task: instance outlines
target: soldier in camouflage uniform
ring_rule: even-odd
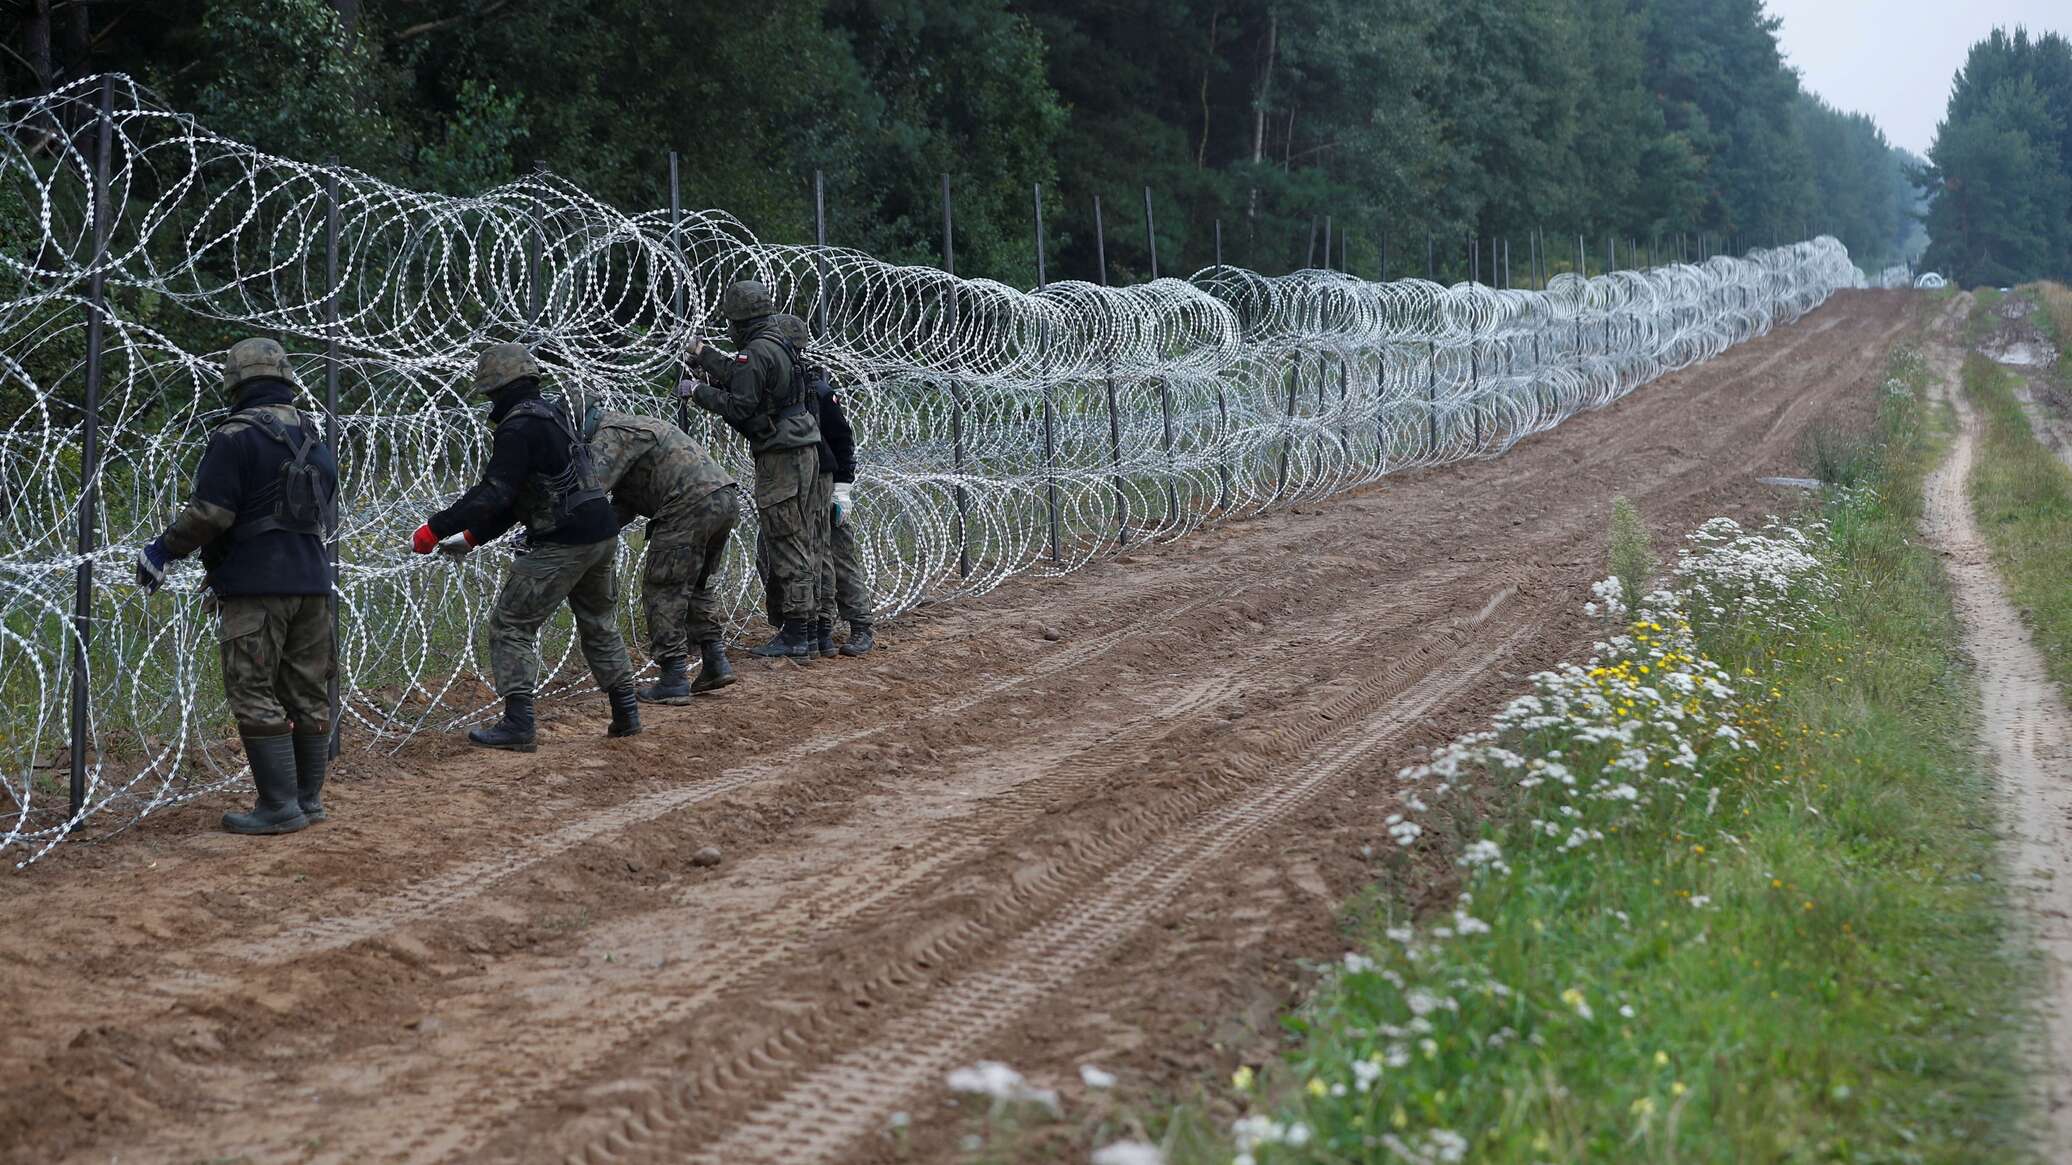
[[[300,390],[279,343],[253,337],[234,344],[225,357],[223,386],[234,402],[231,413],[214,428],[197,471],[193,495],[175,522],[138,552],[136,581],[150,591],[158,590],[169,563],[201,550],[213,604],[218,614],[221,669],[227,700],[238,727],[258,797],[251,812],[225,814],[224,828],[241,834],[282,834],[326,819],[322,798],[332,729],[328,690],[336,667],[330,599],[334,577],[327,542],[335,535],[336,462],[315,421],[293,407]]]
[[[492,676],[506,709],[498,724],[468,732],[470,741],[482,746],[530,753],[535,747],[534,699],[538,667],[537,630],[565,600],[572,609],[583,655],[611,707],[610,737],[625,737],[641,731],[634,676],[616,620],[614,562],[618,521],[597,476],[591,454],[564,401],[543,399],[539,390],[540,368],[523,345],[505,342],[482,350],[474,380],[474,391],[490,399],[494,440],[483,479],[449,507],[433,515],[413,536],[412,549],[426,555],[450,537],[466,548],[489,541],[522,522],[528,547],[514,560],[489,621]]]
[[[621,529],[637,518],[647,518],[647,555],[642,594],[648,626],[650,655],[662,669],[657,683],[638,690],[640,700],[674,704],[687,703],[691,695],[730,685],[735,678],[723,651],[713,580],[742,510],[734,477],[709,456],[704,448],[673,424],[652,417],[592,409],[585,427],[601,485],[609,491]],[[688,678],[688,644],[696,642],[701,650],[701,669],[695,682]]]
[[[793,317],[779,314],[766,287],[746,280],[727,286],[720,301],[737,351],[729,357],[696,340],[690,354],[707,380],[692,386],[692,397],[700,407],[717,414],[746,438],[754,456],[754,496],[762,535],[767,541],[772,584],[777,592],[781,629],[773,639],[753,651],[754,655],[808,662],[813,649],[811,627],[817,613],[818,567],[826,545],[827,480],[819,472],[820,434],[809,407],[794,345],[785,338],[787,329],[803,326]]]

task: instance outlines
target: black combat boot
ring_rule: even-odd
[[[677,705],[687,703],[694,689],[689,682],[686,657],[676,656],[660,660],[661,674],[654,684],[638,689],[637,696],[640,701]]]
[[[534,706],[533,694],[528,693],[515,693],[506,697],[503,717],[496,723],[484,728],[471,729],[468,734],[469,740],[480,746],[526,753],[534,752],[536,748]]]
[[[762,658],[788,658],[797,663],[804,664],[809,663],[812,657],[810,626],[806,620],[786,620],[781,629],[771,640],[751,651],[752,655]]]
[[[642,729],[635,690],[630,686],[624,689],[612,692],[608,696],[612,714],[607,736],[617,738],[638,734]]]
[[[704,693],[733,684],[736,678],[725,655],[722,645],[717,639],[701,643],[701,669],[699,675],[690,685],[691,693]]]
[[[813,623],[813,642],[819,656],[823,658],[834,658],[838,653],[833,637],[833,619],[819,619]]]
[[[300,806],[298,798],[295,743],[291,735],[241,737],[257,792],[254,809],[247,813],[228,813],[223,816],[223,827],[232,833],[264,835],[289,833],[305,828],[309,823]]]
[[[299,805],[307,821],[312,824],[327,820],[326,811],[320,799],[328,768],[330,737],[328,733],[311,735],[297,734],[292,737],[297,774],[297,789]]]
[[[870,653],[874,647],[872,623],[858,620],[851,620],[848,639],[839,650],[842,656],[856,657]]]

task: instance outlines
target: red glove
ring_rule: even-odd
[[[412,549],[414,553],[424,555],[432,553],[436,547],[439,539],[428,524],[419,527],[412,537]]]

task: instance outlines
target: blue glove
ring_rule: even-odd
[[[162,586],[166,569],[172,558],[164,543],[162,535],[148,543],[139,550],[136,560],[136,583],[148,593],[154,593]]]

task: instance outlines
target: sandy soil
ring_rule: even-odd
[[[1973,661],[1982,691],[1982,737],[2004,793],[2013,846],[2010,863],[2025,916],[2045,955],[2046,1050],[2051,1062],[2043,1081],[2052,1138],[2046,1160],[2072,1160],[2072,709],[2050,679],[2043,654],[2029,636],[1995,566],[1975,520],[1965,485],[1977,453],[1981,418],[1959,388],[1964,351],[1955,331],[1970,308],[1968,295],[1954,300],[1928,351],[1938,373],[1938,391],[1953,405],[1960,427],[1952,450],[1927,484],[1926,535],[1944,556],[1963,630],[1964,648]]]
[[[981,1058],[1008,1060],[1085,1112],[1076,1065],[1100,1063],[1139,1094],[1178,1090],[1273,1052],[1277,1016],[1343,947],[1337,908],[1374,878],[1393,772],[1421,749],[1482,721],[1535,669],[1583,650],[1582,590],[1601,570],[1610,495],[1632,496],[1665,541],[1718,513],[1750,517],[1791,503],[1756,477],[1797,471],[1800,434],[1825,413],[1862,420],[1913,297],[1847,292],[1804,321],[1523,445],[1501,460],[1395,479],[1365,492],[1129,554],[1066,579],[1019,581],[980,601],[924,612],[887,632],[888,651],[859,661],[746,666],[744,683],[689,708],[651,710],[647,734],[607,743],[595,701],[555,709],[538,755],[479,755],[456,740],[423,740],[393,759],[354,755],[336,784],[330,823],[282,840],[210,833],[221,804],[179,810],[105,844],[77,844],[9,880],[0,898],[0,1159],[12,1161],[852,1161],[954,1159],[967,1117],[945,1103],[944,1073]],[[727,854],[718,868],[693,867],[691,853],[709,843]],[[896,1141],[885,1130],[893,1111],[914,1114]]]

